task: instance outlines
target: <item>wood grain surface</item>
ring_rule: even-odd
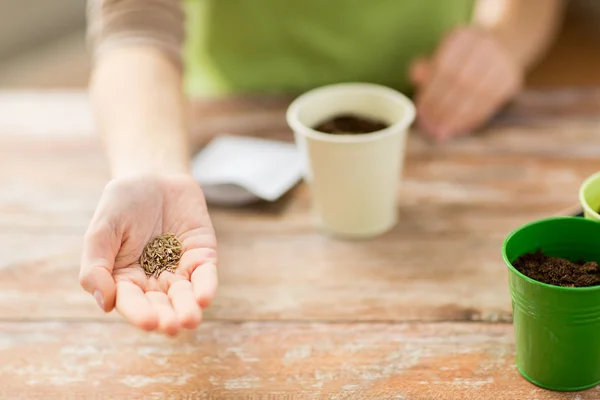
[[[78,92],[1,92],[0,101],[0,399],[114,398],[119,399],[298,399],[302,398],[372,399],[600,399],[600,391],[594,389],[576,394],[560,394],[541,390],[523,380],[515,370],[511,314],[506,271],[500,255],[502,240],[513,229],[527,221],[559,213],[577,204],[577,190],[584,178],[600,168],[600,90],[525,92],[481,133],[438,146],[411,132],[402,188],[398,196],[401,222],[389,233],[371,241],[345,242],[320,234],[313,225],[306,186],[301,184],[279,202],[234,209],[210,207],[220,244],[220,292],[203,328],[174,340],[136,332],[115,314],[103,315],[77,282],[82,236],[109,175],[100,143],[94,133],[85,95]],[[194,142],[198,147],[217,134],[239,134],[293,140],[283,118],[287,99],[259,98],[251,99],[198,100],[193,107]]]
[[[425,324],[346,323],[340,324],[302,323],[207,323],[203,329],[185,334],[174,340],[141,333],[121,323],[0,323],[1,398],[128,399],[362,399],[452,399],[502,400],[525,399],[598,399],[600,390],[594,389],[575,395],[549,392],[533,386],[519,376],[514,365],[514,350],[511,324],[451,323]]]

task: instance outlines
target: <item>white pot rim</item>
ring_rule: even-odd
[[[295,99],[288,108],[286,113],[286,117],[288,124],[295,132],[314,139],[322,141],[341,143],[359,143],[375,141],[407,129],[414,121],[416,114],[416,110],[414,105],[408,97],[398,91],[383,85],[369,83],[354,82],[350,83],[339,83],[322,86],[306,92]],[[316,98],[330,94],[334,95],[343,92],[349,92],[356,91],[359,93],[369,92],[387,98],[390,102],[395,103],[404,110],[403,116],[400,120],[384,129],[376,132],[365,134],[329,134],[317,131],[307,126],[300,121],[298,117],[300,111],[305,104],[315,101]]]

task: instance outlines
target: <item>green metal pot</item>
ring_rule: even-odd
[[[512,262],[521,255],[541,249],[546,255],[566,258],[572,261],[600,261],[600,223],[589,219],[574,217],[558,217],[540,220],[520,227],[507,237],[503,246],[503,256],[509,271],[509,281],[512,303],[518,370],[529,381],[543,388],[560,391],[574,391],[587,389],[600,384],[600,286],[580,288],[569,288],[550,285],[536,281],[522,274],[513,267]]]

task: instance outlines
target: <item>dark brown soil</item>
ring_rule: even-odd
[[[523,255],[513,262],[513,266],[522,273],[527,276],[538,281],[552,285],[568,287],[587,287],[600,285],[600,269],[598,263],[594,261],[587,262],[581,261],[577,263],[561,258],[547,256],[541,251],[534,253],[528,253]]]
[[[351,115],[339,115],[324,122],[316,126],[314,129],[321,132],[332,134],[363,134],[370,133],[387,128],[389,125],[377,120]]]

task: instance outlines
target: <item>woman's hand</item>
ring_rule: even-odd
[[[430,60],[418,60],[412,64],[411,77],[416,87],[416,104],[418,112],[417,122],[423,131],[438,141],[442,141],[461,134],[467,134],[480,127],[520,90],[523,81],[524,69],[514,58],[490,33],[476,27],[458,28],[446,37]]]
[[[217,256],[216,239],[201,189],[191,176],[184,174],[168,175],[149,175],[115,179],[107,185],[85,237],[80,277],[81,286],[95,297],[99,305],[106,313],[115,308],[128,321],[139,328],[149,331],[157,330],[168,335],[175,335],[183,328],[192,329],[198,326],[202,318],[201,309],[208,306],[215,295],[217,286]],[[172,273],[164,270],[158,278],[147,277],[139,262],[140,256],[146,244],[155,237],[168,232],[174,233],[182,244],[183,252],[177,269]]]

